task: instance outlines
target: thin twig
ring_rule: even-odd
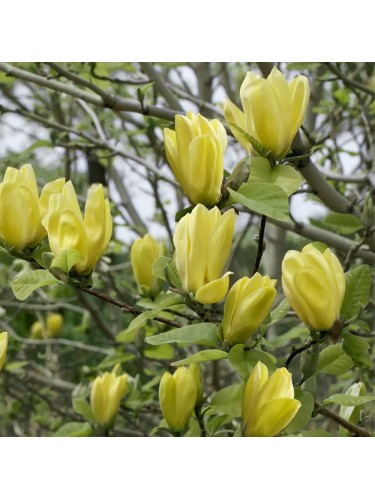
[[[364,437],[372,437],[372,434],[365,429],[350,422],[343,418],[339,415],[328,409],[319,403],[315,401],[315,407],[318,411],[318,412],[327,417],[349,431],[353,434],[357,436]]]
[[[93,296],[97,297],[105,301],[123,309],[129,313],[137,316],[143,313],[144,311],[139,310],[132,306],[126,303],[114,299],[107,295],[92,289],[82,288],[81,291]],[[175,328],[178,328],[182,326],[181,324],[175,321],[165,318],[157,316],[152,319],[159,322],[166,324]]]
[[[258,271],[262,257],[263,254],[265,249],[264,246],[264,236],[267,217],[264,215],[262,215],[261,218],[259,233],[258,240],[258,248],[256,258],[252,272],[251,276],[255,276],[253,275]]]
[[[332,63],[328,62],[329,63],[324,63],[332,73],[333,73],[351,88],[355,88],[364,92],[374,98],[375,96],[375,91],[374,91],[370,88],[348,77],[343,73]]]

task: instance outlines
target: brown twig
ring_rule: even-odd
[[[319,403],[315,401],[315,407],[318,411],[318,412],[327,417],[341,426],[348,430],[356,436],[365,437],[372,437],[371,433],[370,433],[365,429],[350,422],[343,418],[339,415],[328,409]]]

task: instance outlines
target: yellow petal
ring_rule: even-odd
[[[199,288],[195,295],[195,299],[199,302],[203,304],[212,304],[223,300],[228,290],[229,286],[229,275],[233,273],[227,272],[221,279],[214,280]]]
[[[301,404],[298,400],[285,398],[279,398],[266,402],[263,406],[259,407],[254,417],[254,425],[245,427],[244,434],[249,437],[271,437],[276,435],[289,424],[296,414],[301,405]]]

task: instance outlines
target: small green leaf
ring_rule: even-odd
[[[165,345],[151,346],[143,350],[143,353],[146,358],[158,360],[169,360],[173,358],[175,353],[174,354],[174,350],[172,346],[168,344],[163,344]]]
[[[364,339],[352,334],[348,332],[343,332],[343,349],[352,359],[356,365],[362,365],[371,369],[373,368],[374,364],[370,356],[369,352],[370,348],[370,344]]]
[[[62,283],[54,277],[49,271],[45,270],[32,270],[34,271],[29,271],[16,276],[11,285],[12,290],[15,296],[19,300],[24,300],[28,298],[34,290],[45,286]]]
[[[272,167],[270,162],[266,158],[256,157],[251,159],[250,172],[248,183],[264,183],[277,185],[289,196],[295,192],[300,186],[302,182],[302,178],[299,172],[292,166],[288,164],[279,164],[273,167]]]
[[[145,340],[148,344],[154,345],[158,345],[170,343],[194,344],[212,347],[217,347],[217,325],[210,323],[198,323],[166,331],[154,336],[147,337]]]
[[[347,355],[344,351],[341,344],[335,344],[327,347],[320,352],[318,362],[316,373],[322,373],[336,376],[345,373],[352,368],[354,364],[350,356]]]
[[[175,221],[176,223],[183,217],[187,214],[191,213],[195,206],[194,204],[183,209],[178,211],[175,215]]]
[[[241,417],[242,413],[242,401],[244,386],[243,382],[240,384],[234,384],[228,387],[223,388],[214,394],[211,400],[211,406],[220,412],[233,418]]]
[[[310,392],[301,390],[300,388],[295,388],[295,398],[301,402],[301,406],[293,419],[284,430],[283,433],[288,434],[293,434],[300,431],[307,425],[311,418],[315,403],[313,395]]]
[[[153,309],[148,311],[144,312],[138,316],[131,322],[126,330],[121,332],[117,335],[116,340],[120,342],[128,342],[131,337],[131,335],[144,326],[148,320],[152,319],[160,314],[163,310],[178,304],[182,303],[183,299],[179,296],[173,294],[164,300]]]
[[[242,184],[238,191],[233,191],[232,189],[228,189],[231,195],[229,202],[235,201],[255,212],[281,221],[290,221],[288,198],[284,190],[277,186],[272,184],[262,183],[261,182],[252,184],[248,183]]]
[[[171,260],[168,264],[165,269],[165,275],[168,282],[171,286],[178,289],[182,289],[183,288],[174,260]]]
[[[368,265],[362,265],[345,273],[346,283],[346,289],[341,311],[341,315],[347,320],[355,318],[360,313],[361,309],[367,305],[370,297],[371,277],[370,269]]]
[[[65,424],[61,427],[54,433],[53,437],[87,437],[92,435],[92,428],[90,424],[86,422],[85,423],[77,422],[72,422]]]
[[[322,221],[323,225],[328,229],[334,232],[345,235],[353,234],[363,228],[363,225],[359,218],[351,214],[331,213],[325,217]]]
[[[226,359],[229,354],[224,351],[217,349],[207,349],[192,355],[187,358],[171,363],[171,365],[177,367],[187,365],[194,363],[198,363],[202,362],[213,361],[222,359]]]
[[[353,406],[353,407],[364,404],[370,402],[375,401],[375,396],[354,396],[343,394],[334,394],[329,397],[322,402],[324,406],[331,404],[335,404],[343,406]]]
[[[274,371],[276,367],[276,358],[272,355],[263,351],[256,349],[249,351],[244,351],[244,344],[237,344],[230,349],[228,358],[230,363],[233,367],[239,374],[243,380],[247,380],[252,370],[258,361],[260,361],[264,364],[272,371]]]
[[[250,135],[235,123],[229,123],[228,121],[228,125],[232,128],[239,132],[251,145],[256,152],[262,157],[267,157],[269,153],[269,151],[258,141],[252,136]]]
[[[68,275],[73,266],[77,263],[83,260],[83,256],[75,249],[68,249],[70,250],[65,250],[59,253],[52,261],[50,267],[59,269],[63,271],[64,273]]]
[[[8,372],[15,372],[22,369],[23,368],[29,364],[29,362],[27,361],[15,361],[17,362],[6,363],[5,367],[3,369]]]
[[[156,277],[162,280],[166,281],[165,270],[167,266],[172,260],[170,257],[162,256],[155,260],[155,261],[152,266],[152,274]]]
[[[75,397],[72,401],[73,410],[78,414],[82,416],[85,420],[94,421],[95,419],[90,405],[88,401],[84,398],[79,397]]]
[[[270,316],[270,321],[267,326],[270,326],[274,324],[284,318],[289,311],[291,306],[286,298],[284,298],[276,307],[276,308],[271,311]]]

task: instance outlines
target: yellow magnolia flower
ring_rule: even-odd
[[[99,184],[91,187],[85,206],[85,214],[83,218],[73,185],[70,180],[64,187],[61,193],[51,196],[48,213],[42,222],[47,231],[52,253],[56,256],[62,251],[73,249],[78,251],[82,255],[82,260],[75,264],[76,271],[83,275],[89,275],[93,270],[96,264],[107,247],[112,233],[112,219],[108,200],[105,199],[103,187]]]
[[[337,257],[327,248],[322,254],[311,244],[307,244],[301,252],[291,250],[286,253],[282,265],[282,284],[285,296],[300,319],[318,331],[330,329],[335,321],[339,319],[340,311],[345,292],[345,278],[343,269]]]
[[[174,432],[180,432],[185,429],[193,412],[197,398],[197,386],[193,376],[189,370],[185,367],[179,367],[176,371],[173,376],[168,372],[164,373],[161,379],[159,389],[159,399],[162,413],[170,429]]]
[[[195,382],[197,390],[197,394],[196,399],[195,406],[197,406],[202,402],[203,398],[203,383],[202,376],[201,367],[200,363],[193,363],[189,365],[188,370],[189,372],[192,376]]]
[[[162,286],[162,282],[153,275],[152,270],[152,266],[157,259],[165,254],[165,247],[163,243],[157,243],[150,234],[147,234],[142,238],[137,239],[133,244],[131,248],[131,262],[133,273],[139,287],[143,293],[152,297],[156,296],[159,292]]]
[[[247,437],[270,437],[274,436],[287,426],[294,417],[301,405],[299,401],[294,399],[294,390],[291,375],[286,368],[279,368],[268,378],[268,368],[259,361],[254,368],[250,376],[245,385],[243,396],[243,408],[242,417],[243,435]]]
[[[277,280],[271,280],[269,276],[262,276],[257,272],[252,278],[244,277],[237,281],[231,288],[225,301],[223,323],[222,323],[224,339],[230,345],[247,342],[251,336],[264,320],[272,307],[276,297],[276,290],[275,288]]]
[[[50,313],[52,314],[48,314],[46,321],[46,330],[45,337],[48,338],[53,338],[57,336],[63,327],[64,319],[62,315],[58,313]]]
[[[49,199],[52,194],[61,192],[66,180],[62,178],[58,179],[45,185],[39,197],[35,175],[32,167],[29,163],[22,166],[20,170],[10,167],[6,170],[3,181],[0,185],[0,237],[8,247],[12,247],[18,251],[22,251],[27,248],[33,248],[45,237],[46,232],[41,222],[47,211],[48,207]]]
[[[5,330],[4,332],[0,333],[0,372],[3,367],[5,363],[6,356],[8,343],[8,334]]]
[[[235,214],[233,208],[222,215],[217,207],[209,210],[199,203],[191,213],[184,216],[177,224],[174,235],[175,255],[176,267],[185,291],[194,294],[197,301],[203,304],[210,304],[221,301],[228,291],[229,283],[229,272],[222,276],[223,270],[230,253],[233,236],[235,220]]]
[[[91,408],[97,424],[104,426],[110,426],[113,424],[119,408],[121,400],[128,391],[128,374],[117,375],[113,372],[107,372],[100,376],[96,377],[93,383],[91,391]]]
[[[258,154],[243,134],[230,124],[234,124],[256,140],[269,152],[274,159],[281,159],[289,153],[292,142],[303,122],[310,95],[310,89],[308,79],[303,76],[296,77],[289,83],[275,66],[266,80],[253,72],[248,72],[241,86],[240,95],[244,112],[243,112],[229,100],[225,103],[224,110],[225,118],[233,134],[243,147],[254,155]]]
[[[164,142],[167,159],[176,178],[186,195],[193,204],[201,203],[210,206],[214,205],[219,201],[224,170],[223,157],[227,144],[227,136],[224,126],[216,119],[208,120],[201,115],[188,112],[186,116],[176,114],[175,121],[175,131],[168,128],[164,129]]]

